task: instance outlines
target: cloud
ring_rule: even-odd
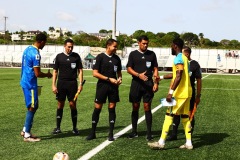
[[[77,19],[75,17],[70,14],[69,14],[65,12],[57,12],[56,15],[59,20],[68,21],[74,21]]]
[[[204,3],[200,8],[201,10],[206,11],[211,11],[225,9],[233,8],[231,7],[237,3],[237,0],[209,0],[208,3]]]

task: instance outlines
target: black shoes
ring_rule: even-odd
[[[55,135],[61,133],[62,133],[60,129],[61,128],[54,128],[53,132],[51,133]]]
[[[177,140],[177,136],[172,135],[170,136],[165,140],[169,141],[172,141]]]
[[[147,141],[152,141],[153,140],[153,136],[151,135],[147,135],[146,138]]]
[[[92,133],[90,134],[86,137],[86,140],[91,140],[96,139],[96,134],[94,133],[95,134]]]
[[[79,135],[79,130],[76,128],[75,127],[72,131],[73,134],[78,135]]]
[[[115,140],[113,136],[113,133],[109,133],[108,140],[109,141],[114,141]]]
[[[137,132],[133,132],[129,134],[127,138],[131,139],[135,138],[139,137],[138,136]]]

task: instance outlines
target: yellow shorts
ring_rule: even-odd
[[[170,107],[167,109],[167,113],[171,114],[182,115],[182,114],[187,115],[189,114],[190,102],[191,97],[186,99],[179,98],[175,98],[176,100],[176,106]]]

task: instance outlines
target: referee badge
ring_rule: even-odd
[[[76,68],[76,63],[71,63],[71,67],[72,69]]]
[[[97,60],[93,60],[93,65],[95,65],[96,61]]]
[[[151,62],[147,61],[146,62],[146,67],[149,68],[151,67]]]
[[[117,69],[118,67],[114,65],[114,72],[117,72]]]

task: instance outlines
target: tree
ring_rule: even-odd
[[[200,38],[200,46],[201,48],[204,44],[204,34],[203,33],[199,33],[199,35],[198,35]]]
[[[100,32],[98,33],[108,33],[108,31],[104,29],[102,29],[98,31]]]
[[[189,47],[198,45],[199,44],[199,40],[197,35],[190,32],[189,32],[182,34],[181,37],[184,41]]]
[[[139,30],[135,31],[132,35],[132,38],[137,39],[139,36],[144,35],[146,34],[144,30]]]
[[[55,28],[53,27],[49,27],[48,31],[49,30],[51,32],[55,31]]]

